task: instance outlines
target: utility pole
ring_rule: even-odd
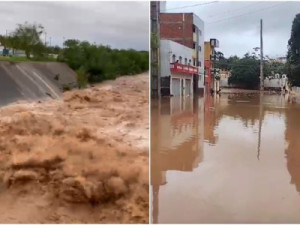
[[[51,48],[51,36],[49,39],[49,45]]]
[[[161,65],[160,53],[160,49],[159,45],[160,41],[160,13],[162,10],[161,8],[162,2],[158,1],[152,1],[151,4],[151,10],[150,14],[151,22],[151,55],[150,53],[151,61],[151,92],[151,97],[158,97],[160,100],[161,94],[161,82],[160,77],[161,79],[160,69]]]
[[[47,32],[45,32],[45,46],[47,46]]]
[[[260,23],[260,91],[263,91],[264,90],[263,83],[264,78],[263,77],[263,22],[261,18]]]

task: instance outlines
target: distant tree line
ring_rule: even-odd
[[[67,40],[64,44],[64,49],[60,53],[58,59],[60,61],[65,62],[73,69],[77,71],[81,71],[80,74],[85,73],[88,78],[88,81],[92,83],[97,82],[108,79],[113,79],[117,76],[137,74],[148,70],[149,66],[149,51],[137,51],[132,49],[126,50],[113,49],[107,46],[92,44],[86,41],[71,40]]]
[[[249,89],[258,89],[260,80],[260,59],[255,52],[251,53],[253,54],[247,53],[242,57],[232,56],[228,58],[222,57],[223,55],[221,52],[217,52],[217,55],[221,56],[217,62],[215,63],[215,67],[220,69],[227,70],[231,72],[231,76],[229,78],[228,83],[241,87]],[[264,77],[274,78],[274,75],[278,73],[278,74],[282,75],[287,73],[287,64],[278,62],[264,59],[263,63],[264,63],[263,71]]]
[[[24,50],[27,59],[34,60],[50,60],[53,55],[58,55],[56,61],[65,62],[73,69],[77,71],[79,85],[83,87],[89,82],[90,83],[99,82],[108,79],[113,79],[119,76],[137,74],[149,70],[149,51],[137,51],[132,49],[126,50],[113,49],[108,46],[92,44],[86,41],[81,41],[72,39],[64,41],[64,45],[63,49],[58,46],[48,46],[42,41],[41,36],[45,31],[43,26],[39,24],[30,24],[26,22],[23,24],[18,24],[16,29],[8,35],[0,35],[0,42],[4,47],[4,49],[9,49],[13,51],[18,50]]]

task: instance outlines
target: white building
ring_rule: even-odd
[[[204,54],[205,50],[204,43],[204,22],[195,14],[193,14],[193,22],[194,26],[193,41],[195,42],[196,46],[194,49],[193,56],[198,62],[194,62],[194,66],[197,66],[198,68],[198,77],[199,75],[198,84],[198,88],[204,90],[205,85],[204,80]]]
[[[279,74],[275,74],[275,77],[268,77],[264,79],[264,88],[267,89],[281,90],[285,88],[287,91],[288,87],[288,79],[286,75],[286,74],[281,75]]]
[[[164,79],[166,83],[169,80],[170,95],[177,96],[188,96],[193,95],[194,80],[194,76],[199,76],[199,70],[197,66],[193,64],[193,56],[194,50],[178,43],[168,40],[160,40],[160,49],[161,63],[160,70],[162,78],[166,78],[169,77],[169,79]],[[201,85],[203,84],[203,80],[199,78]]]

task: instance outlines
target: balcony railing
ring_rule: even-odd
[[[180,73],[192,75],[193,74],[198,74],[198,68],[193,66],[186,65],[177,63],[170,63],[170,69],[172,73]]]

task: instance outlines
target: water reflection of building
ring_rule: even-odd
[[[221,120],[226,117],[230,117],[241,121],[245,127],[254,126],[258,126],[258,135],[260,135],[262,125],[265,115],[272,113],[276,113],[283,114],[285,110],[286,101],[284,96],[277,95],[273,95],[245,94],[225,94],[221,96],[217,95],[211,96],[207,95],[205,99],[204,126],[204,140],[213,145],[218,141],[216,130]],[[260,140],[260,137],[257,138]]]
[[[243,122],[245,126],[251,125],[252,127],[257,122],[264,119],[265,115],[272,112],[283,113],[285,109],[284,108],[286,104],[285,97],[280,95],[264,95],[260,96],[259,94],[230,94],[226,95],[222,95],[219,100],[217,104],[215,104],[215,111],[219,119],[225,116],[229,116],[234,118],[239,119]],[[262,115],[260,115],[260,107],[262,110]]]
[[[216,104],[216,99],[217,95],[213,96],[209,95],[211,94],[206,93],[205,101],[204,114],[204,140],[211,144],[216,144],[217,140],[217,137],[214,132],[217,125],[218,120],[216,118],[215,108],[214,107],[217,103]]]
[[[287,147],[285,151],[286,155],[287,164],[287,168],[291,176],[291,183],[295,185],[298,192],[299,194],[300,192],[300,140],[299,136],[300,132],[300,108],[292,107],[290,107],[286,112],[286,127],[285,138],[287,142]]]
[[[151,118],[151,181],[153,192],[153,213],[153,223],[158,223],[158,209],[159,187],[167,183],[166,176],[166,172],[171,170],[184,171],[191,171],[199,165],[203,157],[203,143],[204,131],[203,133],[204,117],[203,113],[204,107],[204,98],[175,98],[162,99],[161,102],[156,101],[152,101]]]

